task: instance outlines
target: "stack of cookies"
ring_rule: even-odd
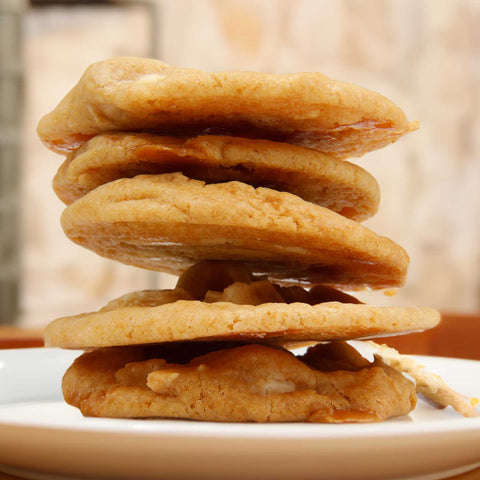
[[[416,402],[416,385],[379,355],[370,362],[345,341],[404,333],[435,327],[440,317],[433,309],[367,306],[345,292],[364,288],[379,289],[402,286],[410,260],[404,250],[392,241],[365,228],[359,223],[377,212],[380,195],[376,180],[361,168],[344,160],[387,145],[415,128],[397,106],[379,94],[314,73],[275,75],[246,72],[205,73],[195,70],[175,68],[153,59],[119,58],[92,65],[57,107],[42,119],[37,132],[48,148],[67,155],[54,180],[54,191],[67,206],[61,218],[64,231],[71,240],[107,258],[143,268],[179,275],[176,289],[134,292],[114,300],[98,311],[56,320],[47,327],[45,345],[90,350],[75,361],[63,378],[64,399],[88,416],[189,418],[198,420],[248,422],[308,421],[315,422],[376,421],[411,412]],[[300,357],[286,348],[306,343],[312,346]]]

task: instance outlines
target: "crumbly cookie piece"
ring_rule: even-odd
[[[186,269],[177,280],[176,289],[185,290],[195,299],[210,302],[217,301],[230,302],[235,304],[258,305],[264,303],[306,303],[312,305],[328,302],[337,302],[357,304],[362,302],[352,296],[334,288],[323,285],[314,286],[308,290],[298,286],[280,286],[269,281],[266,276],[257,276],[243,264],[229,261],[202,261]]]
[[[480,417],[480,411],[475,408],[479,403],[478,399],[469,398],[463,395],[458,393],[449,387],[441,377],[425,369],[425,367],[419,364],[411,357],[399,354],[396,350],[385,345],[381,345],[370,341],[368,344],[374,352],[384,363],[393,367],[407,374],[415,380],[417,391],[422,394],[433,403],[440,408],[444,408],[450,406],[463,416],[468,417]]]
[[[38,135],[51,150],[62,151],[76,149],[91,137],[110,130],[155,132],[165,135],[183,133],[187,138],[203,134],[223,134],[252,138],[261,138],[300,145],[330,153],[340,158],[361,155],[366,152],[387,145],[406,133],[417,128],[416,123],[409,123],[401,109],[382,95],[351,84],[332,80],[320,73],[300,73],[279,75],[249,72],[221,72],[207,73],[196,70],[174,67],[153,59],[122,57],[91,64],[77,84],[52,112],[43,117],[38,126]]]
[[[261,277],[256,277],[250,269],[242,262],[222,261],[201,261],[186,269],[179,277],[177,281],[176,287],[188,291],[196,300],[204,300],[206,293],[210,290],[222,292],[226,288],[236,282],[248,284],[255,280],[259,280]]]
[[[359,224],[327,209],[305,201],[294,195],[261,187],[255,188],[240,182],[209,184],[188,178],[179,173],[158,175],[142,175],[129,179],[120,179],[98,187],[66,208],[62,216],[62,226],[67,236],[73,241],[105,257],[144,268],[178,274],[201,259],[242,261],[256,273],[264,273],[285,283],[326,284],[352,289],[364,287],[383,288],[402,285],[406,276],[409,260],[405,251],[393,241],[378,235]]]
[[[350,347],[343,345],[330,362],[330,370],[322,371],[308,365],[286,350],[258,345],[246,345],[203,354],[184,364],[170,363],[162,357],[161,348],[128,347],[98,350],[81,355],[64,375],[63,390],[66,401],[79,408],[84,415],[107,417],[164,417],[226,422],[284,422],[288,421],[329,422],[373,422],[408,413],[416,406],[415,386],[397,371],[379,361],[367,365],[350,360],[356,356],[345,354]],[[329,353],[320,346],[309,350],[310,359],[325,356],[328,364]],[[340,355],[342,369],[334,368]],[[177,348],[189,349],[185,343]]]
[[[45,345],[67,348],[89,348],[182,341],[236,341],[278,344],[297,342],[339,340],[394,335],[436,327],[440,319],[439,313],[431,308],[376,307],[355,303],[341,303],[337,301],[330,301],[327,295],[325,303],[280,303],[278,290],[264,286],[265,280],[248,285],[237,283],[224,289],[227,298],[209,298],[210,303],[198,300],[184,300],[185,290],[175,290],[168,293],[140,292],[130,294],[110,303],[108,307],[95,312],[57,319],[45,329]],[[310,302],[321,301],[321,295],[307,293]],[[339,300],[348,301],[340,295]],[[205,294],[208,299],[212,291]]]
[[[180,171],[186,176],[212,183],[236,180],[255,186],[263,186],[292,193],[306,200],[328,208],[356,221],[365,220],[376,213],[380,199],[379,187],[374,178],[359,166],[313,150],[276,142],[223,136],[202,136],[186,140],[149,134],[121,133],[110,133],[96,136],[79,149],[69,154],[54,178],[53,186],[60,199],[69,204],[100,185],[121,178],[127,178],[142,174],[160,174]]]

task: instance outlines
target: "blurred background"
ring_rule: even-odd
[[[175,279],[167,275],[155,274],[100,258],[66,240],[58,222],[63,206],[51,190],[51,181],[63,158],[45,149],[34,132],[41,116],[53,109],[90,63],[118,55],[153,56],[172,64],[209,70],[254,70],[272,72],[320,71],[336,79],[350,81],[385,94],[402,107],[411,120],[419,120],[421,128],[392,145],[354,160],[374,175],[382,188],[382,200],[379,213],[365,225],[394,240],[406,249],[412,259],[407,282],[394,298],[378,292],[364,292],[357,296],[373,304],[431,306],[447,312],[469,313],[480,312],[480,2],[476,0],[185,0],[94,1],[0,0],[0,323],[13,323],[29,327],[42,327],[56,317],[97,309],[114,297],[139,289],[171,286]]]

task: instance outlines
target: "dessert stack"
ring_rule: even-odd
[[[435,327],[441,316],[430,308],[376,307],[363,304],[345,291],[399,287],[405,282],[409,259],[402,247],[362,226],[360,222],[376,214],[381,193],[373,176],[346,159],[387,145],[416,128],[396,105],[377,93],[315,73],[276,75],[248,72],[206,72],[172,67],[157,60],[138,58],[117,58],[92,65],[56,108],[42,119],[37,132],[48,149],[67,155],[54,180],[56,194],[67,206],[60,221],[68,238],[102,256],[134,266],[179,275],[175,289],[133,292],[110,302],[98,311],[55,320],[46,328],[45,345],[89,350],[78,358],[63,377],[63,390],[66,401],[88,416],[181,418],[212,421],[253,422],[307,421],[312,422],[380,421],[412,411],[416,402],[415,369],[399,355],[377,346],[373,362],[364,358],[346,340],[401,334]],[[468,401],[451,393],[435,401],[452,404],[465,415],[474,412]],[[296,356],[288,348],[310,344],[306,353]],[[422,392],[439,391],[438,385]]]

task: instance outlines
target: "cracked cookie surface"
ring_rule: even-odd
[[[97,350],[85,354],[78,358],[65,374],[63,381],[63,390],[66,401],[77,407],[87,416],[118,417],[148,417],[177,418],[229,422],[280,422],[291,421],[328,422],[362,422],[381,421],[393,416],[404,415],[413,409],[416,403],[415,386],[396,370],[378,361],[370,364],[346,344],[313,347],[307,352],[306,362],[286,350],[258,345],[245,345],[205,353],[184,363],[172,363],[162,357],[162,347],[129,347]],[[189,345],[180,344],[176,348],[188,350]]]
[[[191,265],[202,260],[224,260],[241,261],[258,273],[264,273],[286,283],[325,284],[353,289],[362,287],[383,288],[402,285],[405,279],[409,262],[408,254],[393,241],[377,234],[359,224],[325,208],[309,203],[294,195],[262,187],[255,188],[240,182],[209,184],[188,178],[179,173],[157,175],[140,175],[133,178],[116,180],[95,189],[66,208],[62,216],[62,226],[67,236],[73,241],[103,256],[131,265],[179,275]]]

